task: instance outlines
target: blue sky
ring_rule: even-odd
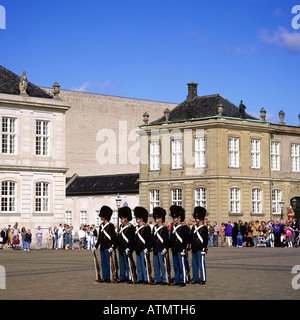
[[[84,1],[48,0],[39,1],[35,0],[0,0],[6,12],[6,30],[0,29],[0,64],[20,75],[26,70],[29,81],[40,86],[51,87],[54,82],[58,80],[62,89],[75,90],[141,99],[178,103],[182,102],[187,97],[187,82],[198,82],[198,95],[218,93],[237,105],[243,100],[248,113],[259,117],[259,111],[263,106],[267,111],[267,121],[279,122],[278,112],[283,109],[286,115],[285,122],[291,125],[299,125],[298,116],[300,112],[299,90],[300,86],[300,30],[293,29],[291,22],[296,15],[291,12],[294,6],[300,4],[300,0],[238,0],[207,1],[197,0],[88,0]]]

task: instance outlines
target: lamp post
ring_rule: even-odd
[[[281,210],[281,219],[283,219],[283,210],[285,202],[284,202],[282,197],[280,202],[279,202]]]
[[[119,194],[119,192],[116,199],[115,198],[117,209],[118,209],[120,208],[122,199],[121,198]],[[118,211],[117,213],[117,227],[119,231],[119,222]]]

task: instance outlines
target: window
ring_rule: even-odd
[[[156,142],[150,142],[150,170],[153,171],[160,170],[160,142],[158,141],[154,141]]]
[[[50,140],[49,131],[49,122],[47,121],[43,121],[37,120],[36,123],[36,155],[40,155],[45,156],[49,155],[49,138]]]
[[[291,147],[291,170],[295,172],[299,172],[300,171],[300,167],[299,165],[300,161],[299,148],[299,144],[292,144]]]
[[[182,190],[180,189],[176,189],[172,190],[172,205],[182,206]]]
[[[230,139],[229,137],[229,167],[238,168],[239,166],[239,138],[235,138],[231,137]]]
[[[252,189],[252,213],[262,213],[262,190],[258,188],[254,189]]]
[[[271,170],[276,171],[280,170],[280,143],[278,142],[271,142]]]
[[[160,204],[160,194],[159,190],[151,190],[150,193],[150,212],[152,215],[154,208],[159,206]]]
[[[196,189],[195,190],[195,206],[200,206],[206,208],[206,189],[204,188],[198,188]]]
[[[233,213],[240,213],[241,209],[240,211],[241,206],[240,201],[240,189],[235,187],[230,189],[230,212]]]
[[[176,139],[172,141],[172,169],[181,169],[182,167],[182,140],[180,139]]]
[[[255,139],[251,139],[251,168],[254,169],[259,169],[261,164],[260,163],[261,154],[260,149],[260,140]]]
[[[3,117],[2,120],[2,153],[5,154],[16,154],[16,119]]]
[[[70,225],[68,226],[72,226],[72,211],[66,211],[65,214],[65,224]]]
[[[101,222],[101,218],[99,217],[100,211],[101,210],[96,210],[95,213],[95,226],[96,228],[100,226]]]
[[[36,183],[35,200],[35,208],[36,212],[49,212],[49,183],[43,182],[38,182],[40,183]]]
[[[87,211],[80,211],[80,224],[82,224],[87,225]]]
[[[197,137],[195,140],[195,167],[198,168],[202,168],[206,167],[206,138],[204,137]]]
[[[1,184],[1,211],[4,212],[15,212],[16,210],[15,203],[16,205],[16,183],[11,181],[3,181]]]
[[[275,214],[281,214],[281,209],[280,202],[282,197],[282,193],[280,189],[273,189],[272,192],[272,213]]]

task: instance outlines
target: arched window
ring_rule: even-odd
[[[50,186],[50,184],[46,182],[38,182],[37,184],[36,182],[35,195],[35,211],[38,212],[49,212]]]
[[[273,189],[272,192],[272,213],[275,214],[281,214],[281,208],[280,203],[282,196],[282,191],[279,189]]]
[[[172,205],[182,206],[182,200],[183,202],[182,193],[182,189],[173,189],[172,192]]]
[[[16,183],[12,181],[3,181],[1,184],[1,211],[4,212],[15,212],[16,210]]]
[[[206,208],[206,189],[204,188],[198,188],[196,189],[195,190],[195,206],[200,206]]]
[[[259,188],[256,188],[252,189],[252,213],[262,213],[262,190]]]
[[[230,212],[233,213],[240,213],[241,211],[240,191],[241,190],[237,187],[232,187],[230,190]]]

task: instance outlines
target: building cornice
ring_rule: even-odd
[[[13,165],[15,166],[0,165],[0,169],[3,173],[3,171],[18,172],[22,171],[37,172],[42,172],[57,173],[61,173],[65,174],[67,172],[68,168],[52,167],[45,167],[27,166],[19,166]]]

